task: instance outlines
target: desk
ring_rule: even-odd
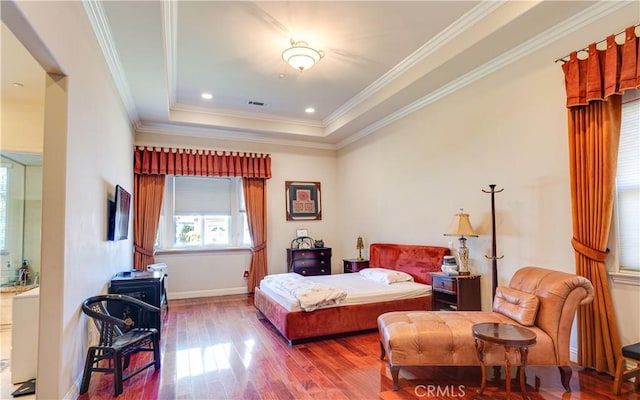
[[[509,359],[509,351],[512,349],[519,351],[521,363],[519,377],[522,395],[526,400],[525,370],[528,352],[528,348],[536,344],[536,334],[532,331],[523,327],[509,324],[499,323],[479,323],[472,326],[472,329],[475,340],[476,349],[481,365],[482,371],[482,379],[481,386],[478,392],[481,396],[486,386],[486,371],[484,361],[484,348],[486,343],[490,343],[498,345],[504,346],[505,350],[505,375],[507,398],[509,398],[511,387],[511,363]]]

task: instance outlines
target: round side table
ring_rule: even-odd
[[[511,389],[511,363],[509,359],[509,351],[513,349],[519,351],[520,355],[521,365],[519,377],[520,387],[523,396],[526,400],[525,370],[528,352],[528,348],[536,344],[536,334],[532,331],[523,327],[504,323],[477,323],[472,328],[477,353],[482,369],[482,379],[481,386],[478,393],[482,394],[486,386],[486,373],[484,361],[484,356],[485,344],[488,343],[504,346],[505,350],[505,374],[507,398],[509,397]]]

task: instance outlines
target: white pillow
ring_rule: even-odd
[[[359,271],[360,275],[366,278],[383,283],[388,284],[399,282],[405,282],[414,281],[414,279],[411,275],[401,271],[385,269],[386,268],[366,268]]]

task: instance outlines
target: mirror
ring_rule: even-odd
[[[21,153],[4,153],[0,154],[0,291],[16,289],[25,289],[36,286],[39,282],[40,262],[41,221],[42,197],[42,167],[41,156],[37,154]]]

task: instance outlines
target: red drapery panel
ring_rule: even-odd
[[[161,211],[164,192],[165,181],[164,176],[158,175],[144,175],[136,174],[134,177],[134,214],[133,218],[134,246],[134,268],[138,270],[144,270],[146,266],[155,262],[154,253],[154,244]]]
[[[628,27],[624,33],[624,43],[618,44],[615,39],[615,35],[610,35],[606,40],[606,49],[598,50],[595,42],[588,46],[588,59],[579,59],[576,50],[569,55],[569,60],[562,65],[565,75],[566,93],[567,97],[566,101],[567,107],[585,105],[594,100],[602,100],[614,94],[621,94],[624,90],[633,89],[640,87],[640,41],[635,31],[637,27]]]
[[[267,272],[267,216],[266,179],[260,179],[242,178],[249,230],[251,235],[253,245],[252,250],[252,256],[247,284],[247,291],[253,292]]]
[[[161,149],[145,147],[136,147],[134,155],[134,173],[138,174],[192,176],[261,178],[266,179],[271,178],[271,160],[269,154],[223,152],[204,150],[180,149]]]
[[[581,365],[613,374],[615,370],[616,360],[621,354],[621,345],[610,291],[605,263],[608,254],[607,243],[612,221],[621,114],[621,94],[626,90],[640,87],[640,42],[633,26],[624,30],[624,43],[618,45],[613,34],[606,38],[606,49],[598,50],[595,42],[588,46],[588,59],[577,59],[577,52],[572,52],[562,67],[565,77],[568,114],[569,153],[570,163],[573,231],[572,244],[575,250],[576,272],[588,278],[594,285],[594,303],[578,309],[578,361]]]

